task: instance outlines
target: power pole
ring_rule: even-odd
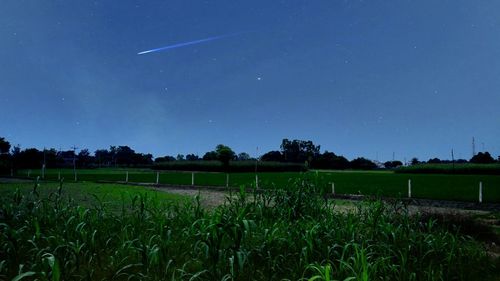
[[[257,169],[259,158],[258,151],[258,147],[256,147],[256,156],[255,169],[255,173],[257,173]]]
[[[473,136],[472,141],[472,156],[475,156],[476,155],[475,146],[475,139]]]
[[[73,166],[74,170],[75,182],[76,180],[76,150],[79,149],[79,148],[74,145],[74,146],[70,148],[73,149],[74,154],[73,161]]]
[[[454,151],[452,147],[451,151],[452,163],[452,171],[454,171],[455,164],[454,155]]]
[[[43,154],[43,158],[42,173],[42,179],[46,178],[45,177],[46,160],[46,147],[44,147]]]

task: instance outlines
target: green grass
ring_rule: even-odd
[[[134,198],[138,196],[146,196],[159,202],[177,202],[181,203],[189,198],[188,197],[154,190],[143,187],[118,184],[107,184],[88,182],[80,182],[76,183],[63,183],[62,196],[72,198],[81,204],[91,206],[104,204],[115,210],[121,208],[123,202],[131,203]],[[0,197],[7,196],[17,189],[23,194],[27,194],[32,192],[36,181],[32,183],[0,183]],[[40,182],[37,191],[41,197],[48,197],[58,191],[60,184],[55,182]]]
[[[331,192],[331,182],[335,183],[335,190],[337,194],[352,194],[375,195],[394,197],[407,197],[409,178],[412,182],[412,197],[444,200],[477,201],[478,197],[479,182],[483,182],[483,202],[500,202],[500,175],[462,175],[440,174],[408,174],[383,171],[313,171],[303,173],[293,172],[258,172],[259,188],[280,187],[285,187],[291,182],[298,180],[306,180],[322,188],[324,192]],[[78,180],[91,181],[105,180],[110,181],[126,181],[126,169],[89,169],[87,170],[78,170]],[[195,184],[205,186],[226,186],[226,173],[195,172]],[[160,184],[191,185],[191,172],[185,172],[161,171],[160,176]],[[229,178],[229,186],[238,188],[242,186],[250,187],[255,186],[255,173],[230,173]],[[156,182],[156,172],[142,169],[129,169],[129,182],[147,182],[152,183]],[[72,169],[60,170],[67,183],[74,180]],[[52,169],[46,172],[46,179],[57,179],[59,170]],[[40,174],[40,170],[33,170],[30,175],[32,177]],[[18,175],[27,176],[27,171],[19,171]]]
[[[401,173],[422,173],[453,174],[481,174],[500,175],[500,163],[492,164],[485,164],[463,163],[458,164],[421,164],[397,168],[394,172]]]
[[[263,280],[490,280],[499,261],[489,259],[480,243],[460,232],[460,225],[440,225],[434,220],[410,215],[401,203],[386,204],[380,201],[368,201],[358,205],[357,212],[340,213],[319,195],[314,185],[290,185],[283,189],[274,189],[249,197],[243,192],[223,205],[211,210],[201,208],[198,202],[174,205],[142,195],[127,203],[127,211],[117,212],[108,206],[83,204],[68,195],[82,192],[63,187],[65,194],[29,192],[29,186],[22,192],[11,192],[15,186],[9,184],[2,187],[12,193],[3,192],[0,200],[0,280]],[[95,187],[85,184],[78,188],[95,192]],[[127,193],[142,194],[128,187],[123,187]],[[38,190],[52,188],[43,183]]]

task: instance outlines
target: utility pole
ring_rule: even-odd
[[[76,182],[76,177],[77,179],[76,174],[76,150],[79,149],[79,148],[74,145],[74,146],[70,148],[72,148],[74,153],[73,162],[74,174],[75,180]]]
[[[257,173],[257,168],[259,159],[258,148],[257,146],[256,149],[256,155],[255,170],[256,175]]]
[[[42,173],[42,179],[46,178],[45,177],[46,160],[46,147],[44,147],[43,154],[43,158]]]
[[[452,171],[454,171],[455,165],[454,155],[454,151],[452,147],[451,151],[452,163]]]
[[[475,139],[473,136],[472,141],[472,156],[475,156],[476,155],[475,146]]]

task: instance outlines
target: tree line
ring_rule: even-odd
[[[33,169],[44,166],[48,168],[76,167],[81,168],[116,167],[149,167],[159,163],[175,161],[220,161],[226,169],[232,161],[263,161],[304,164],[306,168],[323,169],[354,169],[367,170],[381,168],[393,169],[405,164],[398,160],[380,163],[361,157],[350,160],[343,156],[328,151],[320,152],[320,146],[309,140],[295,140],[283,139],[280,146],[280,150],[275,150],[264,153],[259,159],[253,158],[246,152],[236,153],[228,146],[221,144],[217,145],[214,150],[206,152],[202,157],[192,154],[172,156],[168,155],[155,158],[149,153],[139,153],[128,146],[111,146],[107,149],[98,149],[92,153],[87,149],[83,149],[78,152],[74,150],[59,151],[53,148],[41,150],[34,148],[21,149],[19,145],[13,146],[4,138],[0,138],[0,172],[4,173],[12,169]],[[452,161],[433,158],[426,161],[420,161],[416,158],[412,159],[409,164],[414,165],[426,163],[491,163],[500,162],[500,156],[496,160],[487,152],[479,152],[469,160],[461,159]]]

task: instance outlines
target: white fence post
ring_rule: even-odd
[[[409,179],[408,182],[408,198],[411,198],[411,179]]]
[[[481,180],[479,183],[479,203],[482,203],[483,199],[483,191],[482,193],[483,189],[483,186]]]
[[[258,176],[256,173],[255,180],[256,184],[256,188],[257,190],[259,188],[258,181],[259,183]]]
[[[194,186],[194,181],[195,175],[194,177],[194,172],[193,171],[191,177],[192,175],[191,179],[191,185]]]
[[[228,189],[229,185],[229,173],[227,173],[226,176],[226,186]]]
[[[58,175],[58,180],[62,179],[61,178],[61,174],[59,170]]]
[[[333,181],[331,184],[331,186],[332,194],[335,195],[335,185]]]
[[[157,170],[156,179],[156,184],[159,184],[159,173]]]
[[[42,179],[46,178],[45,177],[45,164],[42,164]]]
[[[128,171],[126,171],[126,178],[125,182],[128,183],[129,175]]]
[[[74,176],[74,181],[77,182],[77,173],[75,169]]]
[[[28,170],[27,172],[27,176],[29,179],[31,171],[32,170]]]

